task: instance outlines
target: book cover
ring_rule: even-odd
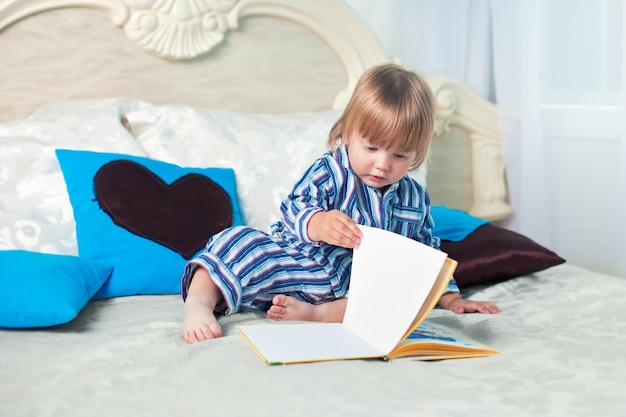
[[[285,323],[239,326],[237,330],[267,364],[280,364],[362,358],[396,358],[408,356],[423,359],[441,359],[453,357],[481,356],[498,352],[435,324],[423,324],[427,315],[436,305],[441,295],[446,288],[457,264],[444,253],[429,246],[389,231],[359,225],[363,233],[360,246],[354,250],[349,296],[343,323]],[[439,335],[426,340],[426,334]]]

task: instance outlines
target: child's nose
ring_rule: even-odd
[[[382,171],[388,171],[391,164],[391,161],[389,157],[389,156],[381,152],[377,159],[376,160],[376,168]]]

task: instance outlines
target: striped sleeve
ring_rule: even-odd
[[[434,223],[430,207],[430,199],[429,195],[424,188],[423,193],[422,192],[423,197],[419,204],[423,204],[424,208],[425,217],[423,225],[419,232],[420,236],[416,239],[426,243],[433,248],[440,249],[440,239],[436,236],[433,235]]]
[[[305,242],[315,243],[308,237],[307,226],[311,218],[320,211],[327,211],[332,208],[332,201],[336,187],[325,157],[316,161],[305,173],[301,179],[295,184],[291,192],[288,196],[282,203],[280,209],[280,214],[283,224],[299,239]]]

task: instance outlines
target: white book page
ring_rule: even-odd
[[[343,324],[378,350],[387,354],[399,343],[413,321],[429,293],[447,256],[445,253],[395,233],[365,226],[359,226],[363,234],[360,246],[354,252],[348,301]]]
[[[239,329],[267,363],[291,363],[341,359],[382,357],[385,355],[365,342],[340,323],[305,323],[297,324],[255,325],[239,326]]]

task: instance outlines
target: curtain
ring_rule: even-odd
[[[423,73],[443,73],[451,75],[464,82],[482,97],[493,102],[494,94],[492,63],[490,0],[385,0],[345,0],[364,19],[377,35],[380,41],[389,53],[407,67]]]
[[[544,146],[542,131],[540,88],[540,54],[541,30],[539,8],[539,0],[495,0],[491,3],[492,9],[495,87],[502,133],[510,201],[513,208],[513,215],[505,223],[508,227],[518,231],[545,245],[551,246],[550,235],[550,201],[547,197]]]
[[[620,3],[621,9],[621,13],[616,13],[619,20],[619,27],[621,31],[620,43],[617,48],[621,53],[620,70],[620,100],[619,104],[621,108],[621,129],[620,138],[621,142],[619,187],[617,191],[618,195],[616,234],[617,238],[614,247],[614,257],[616,264],[614,273],[620,276],[626,277],[626,179],[626,3],[622,0],[614,0]]]

